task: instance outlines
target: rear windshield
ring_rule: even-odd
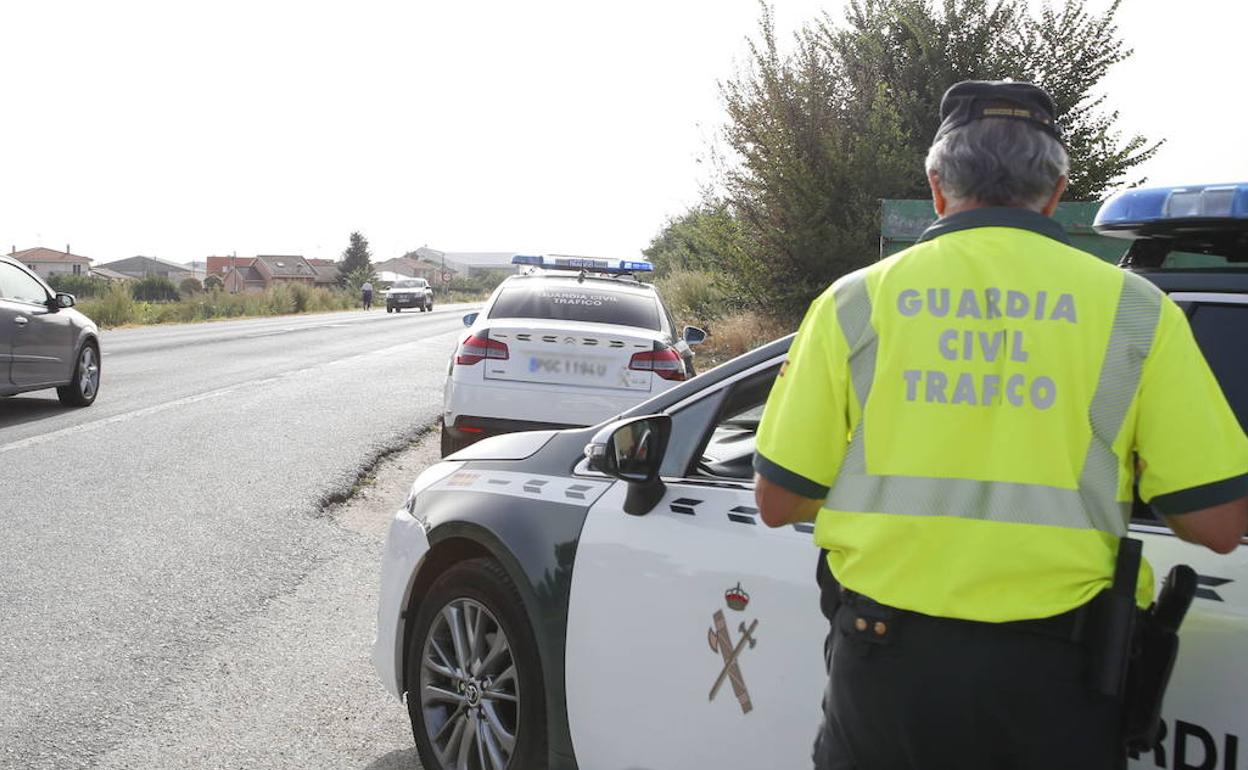
[[[1244,355],[1244,341],[1248,336],[1248,305],[1200,303],[1191,310],[1190,321],[1194,335],[1242,427],[1248,431],[1248,359]]]
[[[564,284],[535,283],[504,286],[489,313],[489,318],[521,318],[613,324],[655,330],[661,329],[657,303],[654,297],[627,292],[606,290],[587,285],[568,283]]]

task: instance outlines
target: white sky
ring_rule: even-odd
[[[356,228],[368,237],[378,260],[424,245],[452,251],[515,250],[629,256],[644,248],[665,220],[694,202],[710,171],[702,161],[724,115],[715,82],[731,76],[759,17],[756,0],[708,0],[401,2],[157,1],[45,2],[0,4],[3,127],[0,137],[0,247],[65,246],[101,262],[142,254],[184,261],[215,254],[300,253],[310,257],[338,257]],[[1160,155],[1140,171],[1156,184],[1248,180],[1245,98],[1237,91],[1248,10],[1240,0],[1125,0],[1119,24],[1137,54],[1113,71],[1106,84],[1111,106],[1121,111],[1123,128],[1170,140]],[[826,8],[838,16],[843,0],[778,0],[778,26],[785,34]]]

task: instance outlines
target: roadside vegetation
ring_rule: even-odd
[[[1117,115],[1097,93],[1108,68],[1131,55],[1114,22],[1119,3],[1112,1],[1103,13],[1086,9],[1084,0],[1064,0],[1035,9],[1025,0],[853,0],[841,19],[827,13],[807,23],[788,41],[777,40],[771,10],[765,5],[745,63],[720,88],[726,112],[724,124],[708,152],[712,174],[701,201],[664,224],[643,253],[656,265],[655,279],[679,322],[701,326],[711,334],[699,351],[703,367],[728,351],[745,350],[795,330],[809,302],[840,276],[879,259],[881,199],[929,198],[923,160],[939,123],[939,103],[947,87],[964,79],[1016,79],[1038,83],[1054,96],[1072,159],[1067,200],[1098,200],[1119,189],[1141,182],[1131,171],[1159,149],[1161,142],[1116,131]]]
[[[103,293],[81,299],[77,305],[78,309],[102,327],[189,322],[227,318],[266,316],[354,309],[359,307],[358,297],[345,291],[308,287],[301,285],[278,286],[265,291],[233,294],[218,290],[194,292],[182,297],[171,283],[176,300],[137,299],[132,289],[140,284],[136,282],[132,284],[114,284]]]

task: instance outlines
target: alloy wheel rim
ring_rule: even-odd
[[[81,394],[86,398],[91,398],[98,388],[99,378],[99,366],[96,362],[94,349],[88,346],[83,349],[79,363],[80,380],[79,384]]]
[[[509,641],[494,615],[479,602],[461,597],[446,604],[431,625],[422,650],[419,695],[427,737],[442,766],[462,770],[505,770],[514,751],[519,718],[520,694],[515,661]]]

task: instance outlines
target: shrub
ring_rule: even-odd
[[[132,296],[135,300],[149,302],[160,302],[177,301],[179,297],[178,289],[168,277],[150,275],[143,278],[133,283],[130,288]]]
[[[65,274],[57,273],[48,277],[48,283],[55,292],[64,292],[72,294],[77,298],[82,298],[99,296],[105,293],[109,286],[109,282],[104,280],[86,275]]]
[[[188,277],[180,282],[178,286],[178,291],[181,297],[190,297],[203,292],[204,287],[199,280],[193,277]]]
[[[307,311],[311,293],[311,289],[307,285],[301,284],[294,284],[290,288],[293,310],[296,313],[303,313]]]
[[[114,327],[136,322],[136,305],[127,286],[123,284],[112,284],[99,296],[87,299],[77,304],[77,309],[103,327]]]
[[[655,286],[669,310],[677,320],[700,326],[707,326],[724,312],[724,306],[726,295],[717,283],[716,276],[708,271],[676,269],[655,281]]]
[[[207,291],[219,291],[224,290],[224,282],[222,278],[215,274],[213,274],[206,277],[203,283],[203,288]]]
[[[797,330],[793,323],[751,311],[747,311],[724,316],[709,326],[707,340],[695,349],[697,355],[696,362],[698,370],[702,371],[743,354],[759,346]]]

